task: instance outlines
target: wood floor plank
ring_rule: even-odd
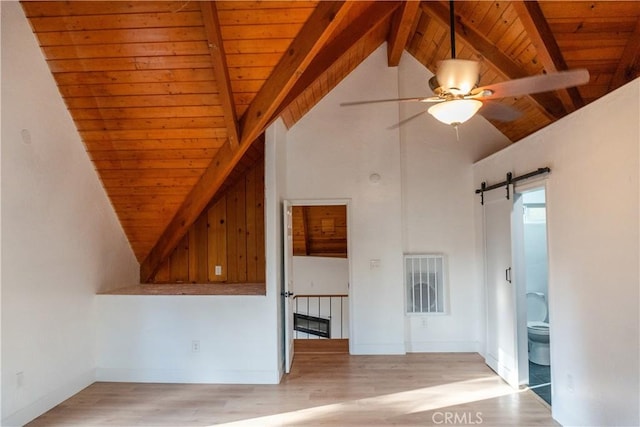
[[[349,344],[348,339],[294,339],[294,351],[296,354],[305,353],[338,353],[349,354]]]
[[[111,426],[115,425],[138,426],[197,426],[223,424],[227,426],[372,426],[392,425],[399,426],[432,426],[444,424],[444,416],[459,420],[456,424],[475,424],[493,426],[556,426],[547,407],[530,390],[518,391],[508,386],[488,368],[478,354],[456,353],[421,353],[402,356],[354,356],[338,354],[325,355],[319,354],[296,355],[291,373],[285,376],[279,385],[234,385],[95,383],[30,423],[28,427],[51,426]]]

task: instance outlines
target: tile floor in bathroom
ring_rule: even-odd
[[[538,365],[530,361],[529,362],[529,387],[550,405],[551,405],[551,401],[550,366],[546,366]],[[542,384],[549,384],[544,386],[534,387]]]

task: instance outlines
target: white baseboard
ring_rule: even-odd
[[[111,382],[167,383],[219,384],[278,384],[280,380],[280,375],[279,370],[249,371],[251,370],[209,370],[211,371],[193,370],[145,369],[98,368],[96,372],[96,381]]]
[[[7,427],[22,426],[36,418],[95,382],[96,373],[93,369],[80,375],[53,391],[41,397],[35,401],[2,419],[1,425]]]
[[[406,345],[406,351],[409,353],[434,352],[455,352],[474,353],[478,353],[480,348],[480,343],[476,341],[432,341],[428,342],[408,342]]]

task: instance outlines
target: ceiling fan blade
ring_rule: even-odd
[[[478,113],[487,119],[503,122],[510,122],[515,120],[522,116],[522,112],[512,107],[498,102],[486,101],[483,100],[483,105],[480,109]]]
[[[380,103],[393,102],[427,102],[425,97],[417,97],[413,98],[405,98],[385,99],[375,100],[361,101],[349,102],[341,103],[340,106],[350,106],[370,104]]]
[[[576,69],[556,73],[546,74],[505,81],[491,85],[480,87],[471,91],[472,95],[477,95],[481,99],[491,99],[507,97],[512,97],[543,92],[551,91],[584,84],[589,81],[589,72],[585,69]],[[486,95],[482,93],[491,92]]]
[[[400,121],[400,122],[388,127],[387,129],[390,130],[396,129],[410,121],[421,116],[427,112],[426,110],[421,112],[420,112]]]

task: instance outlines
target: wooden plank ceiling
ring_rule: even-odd
[[[347,258],[348,254],[347,239],[347,218],[345,205],[326,205],[322,206],[292,206],[293,250],[293,256],[309,256],[324,257]]]
[[[404,49],[435,73],[438,61],[450,57],[448,1],[364,1],[352,2],[330,1],[86,1],[24,1],[22,5],[63,97],[139,261],[143,282],[154,274],[219,189],[249,146],[273,120],[281,116],[288,127],[292,126],[374,50],[386,41],[390,66],[396,66]],[[481,61],[481,85],[520,77],[580,67],[589,69],[591,82],[576,89],[500,100],[522,111],[522,117],[510,123],[493,122],[513,143],[637,77],[640,69],[640,1],[576,1],[522,2],[458,1],[456,5],[457,57]]]

